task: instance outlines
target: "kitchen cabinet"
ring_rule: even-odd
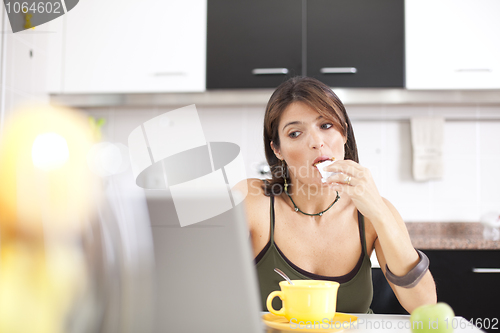
[[[167,92],[192,92],[205,90],[206,31],[206,0],[185,0],[181,1],[167,0],[88,0],[80,1],[76,7],[65,15],[65,24],[63,46],[62,77],[62,93],[104,93]]]
[[[230,88],[254,88],[275,87],[285,80],[290,76],[301,75],[302,69],[302,0],[208,0],[207,9],[207,89]]]
[[[392,289],[388,283],[381,269],[382,268],[372,268],[373,297],[370,307],[375,314],[408,314],[408,312],[401,306]]]
[[[375,1],[357,0],[309,0],[307,4],[307,75],[318,79],[332,87],[404,87],[404,2],[400,0],[379,0]]]
[[[47,36],[45,47],[43,49],[43,53],[46,62],[45,65],[40,67],[40,70],[45,70],[45,76],[46,82],[45,86],[47,91],[53,93],[61,93],[63,90],[63,55],[64,51],[63,46],[65,21],[66,17],[62,16],[46,23],[35,29],[44,30],[43,36]]]
[[[1,116],[5,119],[16,110],[29,104],[44,104],[49,102],[49,97],[47,93],[47,83],[49,74],[47,65],[49,57],[48,52],[48,44],[55,35],[46,30],[45,25],[26,30],[17,33],[13,33],[5,11],[2,11],[3,18],[2,27],[3,31],[0,57],[3,63],[1,67],[1,90],[0,92]],[[0,124],[1,131],[2,124]]]
[[[498,17],[500,13],[500,2],[495,0],[405,0],[406,10],[406,88],[411,89],[500,89],[500,44],[497,39],[500,34],[500,21]]]
[[[239,1],[229,0],[208,0],[207,21],[207,89],[247,88],[274,88],[290,76],[303,75],[316,77],[331,86],[340,87],[404,87],[404,2],[400,0],[303,0]]]
[[[475,325],[477,320],[481,321],[483,325],[482,329],[488,332],[497,332],[500,325],[500,250],[423,250],[430,259],[430,270],[436,283],[438,302],[448,303],[453,309],[456,316],[462,316],[468,320],[474,319]],[[372,270],[372,277],[374,285],[374,295],[371,307],[375,313],[403,314],[407,312],[402,308],[379,268]],[[492,329],[496,323],[497,330]]]
[[[6,16],[6,14],[2,7],[0,11],[0,28],[2,31],[6,31],[6,29],[4,26],[4,16]],[[2,59],[4,54],[3,43],[4,42],[0,42],[0,59]],[[3,66],[0,66],[0,82],[3,82],[2,78],[4,74],[4,70]],[[0,93],[2,97],[4,88],[3,84],[1,85],[0,86]],[[0,115],[3,114],[3,107],[1,102],[0,105]],[[2,41],[1,37],[0,41]]]
[[[483,323],[489,322],[490,330],[483,326],[483,330],[490,332],[497,332],[500,327],[500,289],[499,285],[500,277],[500,250],[424,250],[430,260],[430,269],[436,282],[438,301],[448,303],[453,309],[456,315],[461,316],[469,320],[474,318],[474,324],[479,317]],[[497,330],[490,329],[496,323]]]

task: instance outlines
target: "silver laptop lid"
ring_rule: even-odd
[[[236,332],[247,333],[263,332],[263,325],[260,318],[260,306],[257,279],[254,265],[246,220],[242,203],[227,211],[210,219],[181,228],[175,209],[173,200],[167,195],[168,191],[148,191],[148,207],[152,228],[157,275],[155,332],[174,332],[178,333],[207,332]]]

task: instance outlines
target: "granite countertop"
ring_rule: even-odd
[[[500,250],[500,241],[486,240],[483,237],[483,225],[478,222],[407,222],[406,224],[414,247],[420,249],[466,250]]]

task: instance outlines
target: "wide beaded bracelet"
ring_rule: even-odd
[[[386,263],[386,276],[387,280],[397,286],[408,288],[412,288],[418,284],[428,270],[429,266],[429,260],[427,256],[420,250],[416,249],[420,259],[416,266],[409,271],[406,275],[402,276],[396,276],[391,272]]]

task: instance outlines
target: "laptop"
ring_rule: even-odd
[[[266,330],[261,318],[260,300],[256,271],[254,266],[243,202],[217,216],[195,224],[181,227],[175,209],[174,203],[168,191],[146,190],[149,215],[151,223],[156,267],[155,332],[191,333],[196,332],[218,332],[261,333]]]

